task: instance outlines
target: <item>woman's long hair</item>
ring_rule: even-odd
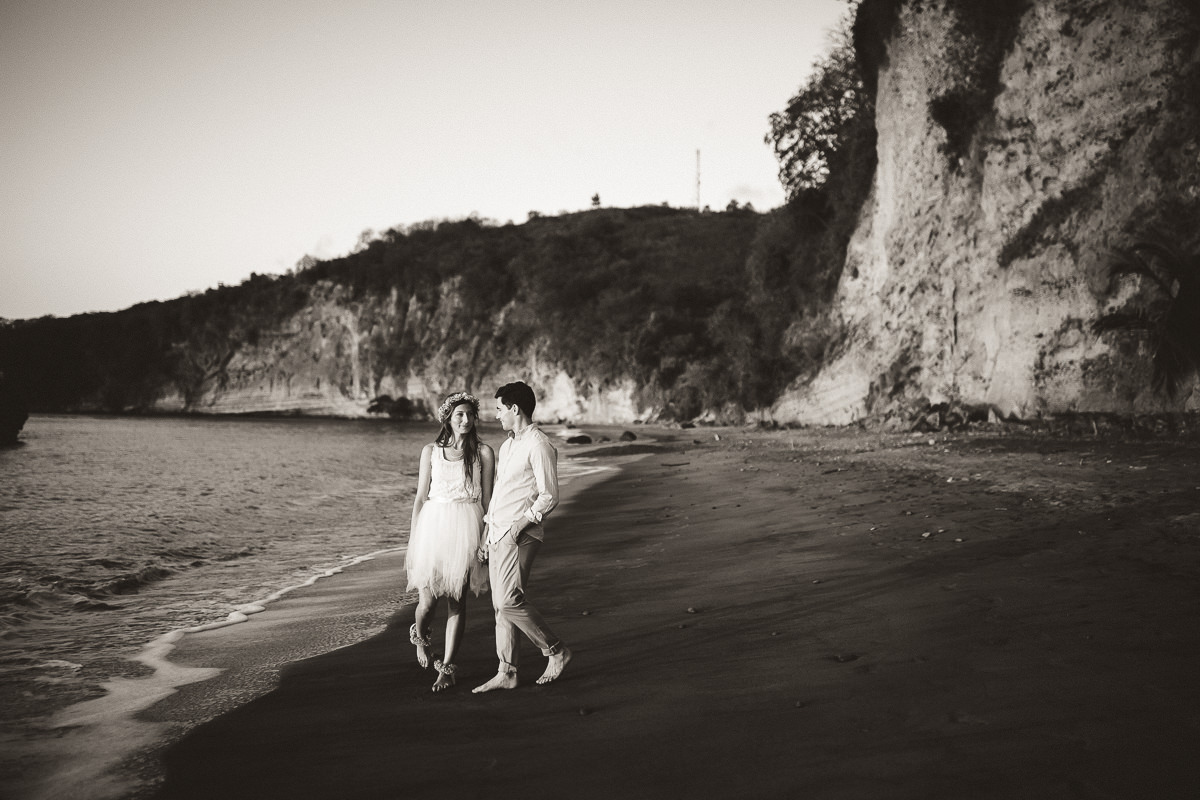
[[[451,427],[450,420],[456,407],[460,405],[467,405],[471,408],[473,419],[471,430],[463,438],[462,444],[464,456],[463,463],[464,474],[468,484],[473,484],[473,467],[479,456],[481,443],[477,431],[479,412],[478,400],[471,396],[461,392],[462,396],[452,395],[443,405],[444,413],[440,413],[442,427],[435,441],[436,445],[443,447],[451,445],[454,440],[454,433]]]

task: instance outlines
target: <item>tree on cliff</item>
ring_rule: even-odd
[[[756,329],[757,349],[769,356],[768,380],[759,382],[759,398],[774,396],[794,379],[813,374],[840,334],[828,310],[845,263],[847,246],[861,208],[869,194],[876,164],[874,106],[871,86],[864,79],[861,53],[853,33],[858,5],[851,3],[846,15],[831,35],[829,51],[815,62],[809,76],[780,112],[770,115],[770,130],[765,137],[779,161],[779,175],[789,201],[762,224],[747,261],[748,294],[746,310]]]
[[[788,102],[784,110],[769,115],[770,130],[765,137],[766,143],[772,146],[779,165],[779,177],[790,199],[795,199],[803,190],[820,189],[862,140],[864,124],[873,113],[873,102],[865,87],[856,56],[851,28],[853,15],[852,11],[831,34],[831,50],[814,63],[808,79]]]

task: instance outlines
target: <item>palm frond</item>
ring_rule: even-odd
[[[1186,260],[1182,252],[1169,243],[1148,239],[1140,239],[1129,246],[1125,251],[1135,253],[1144,258],[1141,254],[1145,253],[1159,258],[1164,262],[1172,264],[1181,263]]]
[[[1158,329],[1162,318],[1139,308],[1128,311],[1116,311],[1105,314],[1093,321],[1091,326],[1094,333],[1098,334],[1115,331],[1129,332],[1134,331],[1143,331],[1150,332]]]
[[[1189,353],[1169,337],[1163,336],[1157,341],[1152,360],[1153,365],[1152,386],[1155,390],[1164,392],[1173,398],[1182,384],[1196,369],[1196,365]]]
[[[1159,251],[1158,246],[1147,243],[1143,248],[1136,244],[1129,248],[1117,250],[1114,254],[1109,265],[1109,276],[1110,284],[1120,277],[1130,275],[1137,275],[1145,277],[1153,283],[1168,296],[1173,296],[1174,292],[1170,280],[1162,276],[1154,267],[1155,262],[1141,253],[1141,249],[1154,248],[1155,253]]]

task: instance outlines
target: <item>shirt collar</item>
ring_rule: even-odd
[[[528,436],[529,432],[533,430],[538,426],[532,423],[519,432],[513,431],[512,439],[519,441],[523,440]]]

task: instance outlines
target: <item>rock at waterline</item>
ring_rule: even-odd
[[[18,436],[29,416],[26,405],[15,389],[10,386],[0,374],[0,445],[17,444]]]

